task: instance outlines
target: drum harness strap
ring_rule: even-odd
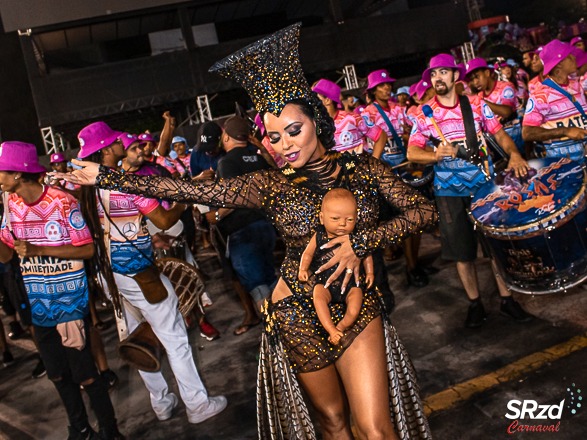
[[[120,295],[121,299],[121,314],[120,318],[116,312],[115,316],[119,339],[121,341],[127,338],[129,334],[128,332],[128,328],[125,317],[125,311],[132,314],[135,319],[139,322],[143,320],[141,312],[126,300],[123,295]],[[105,200],[103,201],[99,193],[98,195],[98,199],[105,215],[106,220],[104,223],[104,240],[109,259],[111,260],[110,233],[110,227],[111,223],[115,225],[112,221],[109,215],[110,201],[110,191],[106,190],[99,190],[103,195]]]
[[[375,101],[373,104],[380,114],[387,125],[389,129],[393,139],[395,143],[398,147],[403,155],[405,156],[406,152],[402,141],[400,137],[394,128],[389,118],[385,112],[380,105]]]
[[[479,147],[479,142],[475,128],[473,112],[469,99],[465,96],[459,95],[459,99],[464,126],[465,130],[466,140],[463,144],[459,144],[458,156],[482,168],[488,179],[490,177],[488,161],[486,154],[480,154],[483,152]]]
[[[587,121],[587,115],[581,104],[568,92],[565,90],[558,84],[550,78],[548,78],[543,81],[543,84],[548,86],[554,89],[571,101],[580,113],[585,121]]]

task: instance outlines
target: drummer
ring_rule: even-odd
[[[392,167],[405,163],[407,159],[405,146],[408,136],[404,131],[405,127],[409,124],[404,109],[391,99],[392,89],[392,84],[395,80],[386,69],[379,69],[368,74],[367,97],[371,103],[363,110],[363,117],[375,123],[387,136],[387,141],[380,159]],[[413,236],[404,241],[404,254],[406,258],[406,275],[408,284],[417,287],[425,287],[428,283],[428,276],[424,269],[417,264],[419,241],[417,237]]]
[[[380,159],[384,146],[387,141],[387,134],[377,125],[371,124],[359,115],[355,113],[350,113],[342,109],[341,96],[341,88],[335,83],[326,79],[321,79],[313,85],[312,90],[323,103],[334,122],[335,126],[335,133],[334,135],[335,145],[333,149],[340,152],[354,152],[358,154],[370,149],[368,139],[373,143],[372,155]]]
[[[521,133],[521,123],[517,115],[517,100],[515,86],[508,81],[498,81],[495,71],[489,67],[486,61],[482,58],[474,58],[466,64],[466,72],[465,76],[479,92],[479,96],[487,105],[499,119],[505,130],[512,138],[521,154],[524,155],[524,143]]]
[[[528,165],[521,156],[512,140],[505,132],[490,108],[476,95],[459,97],[455,90],[455,83],[463,73],[451,55],[441,53],[430,60],[429,68],[423,73],[423,80],[431,83],[437,95],[425,104],[431,107],[434,119],[427,117],[422,113],[418,115],[408,143],[408,160],[424,164],[435,163],[435,173],[434,190],[440,218],[440,229],[442,258],[456,262],[458,274],[470,302],[465,327],[472,328],[481,326],[487,316],[480,298],[475,262],[477,251],[477,238],[468,214],[472,196],[490,177],[485,165],[491,166],[489,157],[482,154],[484,145],[476,145],[468,151],[465,149],[466,135],[461,103],[469,103],[472,110],[476,135],[475,140],[482,139],[482,131],[492,133],[509,156],[509,166],[518,176],[527,174]],[[512,297],[501,278],[496,276],[501,300],[501,312],[520,322],[527,321],[531,318]],[[442,138],[443,135],[448,143],[441,142],[435,150],[425,146],[429,138]]]
[[[523,125],[522,133],[524,140],[529,141],[542,142],[545,149],[546,157],[569,157],[574,160],[583,162],[585,153],[585,138],[587,134],[587,116],[585,112],[587,108],[587,102],[580,83],[573,74],[577,71],[577,61],[573,52],[577,49],[566,43],[554,39],[544,47],[539,55],[544,66],[543,72],[546,76],[543,82],[535,85],[530,94],[526,109]]]

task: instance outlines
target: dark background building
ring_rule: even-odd
[[[0,36],[0,52],[5,62],[0,74],[3,86],[0,106],[0,133],[3,139],[19,139],[33,141],[40,145],[39,128],[59,133],[75,146],[75,135],[84,124],[102,118],[117,128],[134,132],[160,130],[162,112],[169,108],[180,121],[193,119],[197,96],[208,95],[212,115],[216,117],[234,112],[234,101],[247,108],[248,103],[246,95],[232,83],[206,71],[214,62],[261,36],[298,21],[303,24],[300,52],[302,64],[310,82],[322,76],[340,81],[344,65],[354,64],[359,79],[375,68],[388,68],[397,79],[420,74],[431,54],[458,46],[467,40],[468,0],[240,0],[196,0],[185,2],[169,0],[105,0],[97,2],[26,0],[3,0],[0,9],[5,33]],[[492,13],[501,14],[509,8],[523,19],[531,4],[544,2],[486,0],[479,3]],[[567,14],[575,14],[585,2],[560,0],[554,9],[567,2]],[[196,128],[187,124],[182,128],[189,139]]]

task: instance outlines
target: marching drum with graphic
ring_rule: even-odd
[[[502,172],[492,181],[485,184],[476,194],[472,201],[470,215],[476,226],[484,234],[501,273],[508,287],[519,292],[533,294],[542,294],[560,292],[580,283],[587,278],[587,216],[585,210],[585,192],[586,174],[580,164],[567,158],[552,159],[551,158],[529,160],[531,169],[526,179],[518,179],[510,172]]]

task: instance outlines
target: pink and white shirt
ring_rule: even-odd
[[[392,166],[398,165],[406,160],[406,153],[405,146],[397,144],[387,123],[377,108],[374,104],[370,104],[364,110],[362,114],[365,121],[370,128],[373,124],[377,126],[387,134],[388,140],[384,148],[381,160]],[[383,111],[387,116],[397,134],[400,139],[404,133],[404,128],[407,124],[406,115],[403,108],[390,100],[387,107],[381,107]]]
[[[15,238],[39,246],[59,247],[64,245],[83,246],[93,242],[92,236],[81,214],[78,203],[72,195],[54,187],[44,186],[42,196],[32,204],[28,204],[15,193],[9,194],[7,211],[10,219],[10,226],[6,220],[6,214],[3,219],[0,232],[0,239],[13,249]],[[52,327],[58,324],[84,318],[88,313],[88,286],[83,260],[43,256],[21,257],[21,269],[26,290],[31,305],[32,321],[36,326]]]
[[[109,216],[114,224],[110,224],[110,236],[111,260],[113,271],[120,274],[127,275],[135,274],[142,271],[152,264],[153,254],[150,235],[143,221],[144,216],[148,215],[160,205],[156,199],[146,198],[141,196],[126,194],[115,191],[108,192],[100,190],[101,201],[98,199],[98,209],[101,220],[104,225],[105,218],[102,206],[109,198]]]
[[[571,100],[555,89],[543,83],[537,83],[530,95],[526,108],[523,126],[541,127],[548,129],[567,127],[587,128],[587,122]],[[544,142],[547,157],[560,157],[569,156],[574,160],[583,160],[584,150],[584,141],[565,140],[553,140]],[[560,85],[567,92],[587,111],[587,101],[579,80],[570,78],[568,85]]]
[[[370,125],[367,124],[366,119],[354,113],[350,113],[343,110],[338,110],[334,118],[335,128],[334,138],[335,142],[334,150],[341,152],[352,150],[359,153],[369,149],[367,138],[374,142],[378,140],[382,131],[380,127],[371,123]]]

